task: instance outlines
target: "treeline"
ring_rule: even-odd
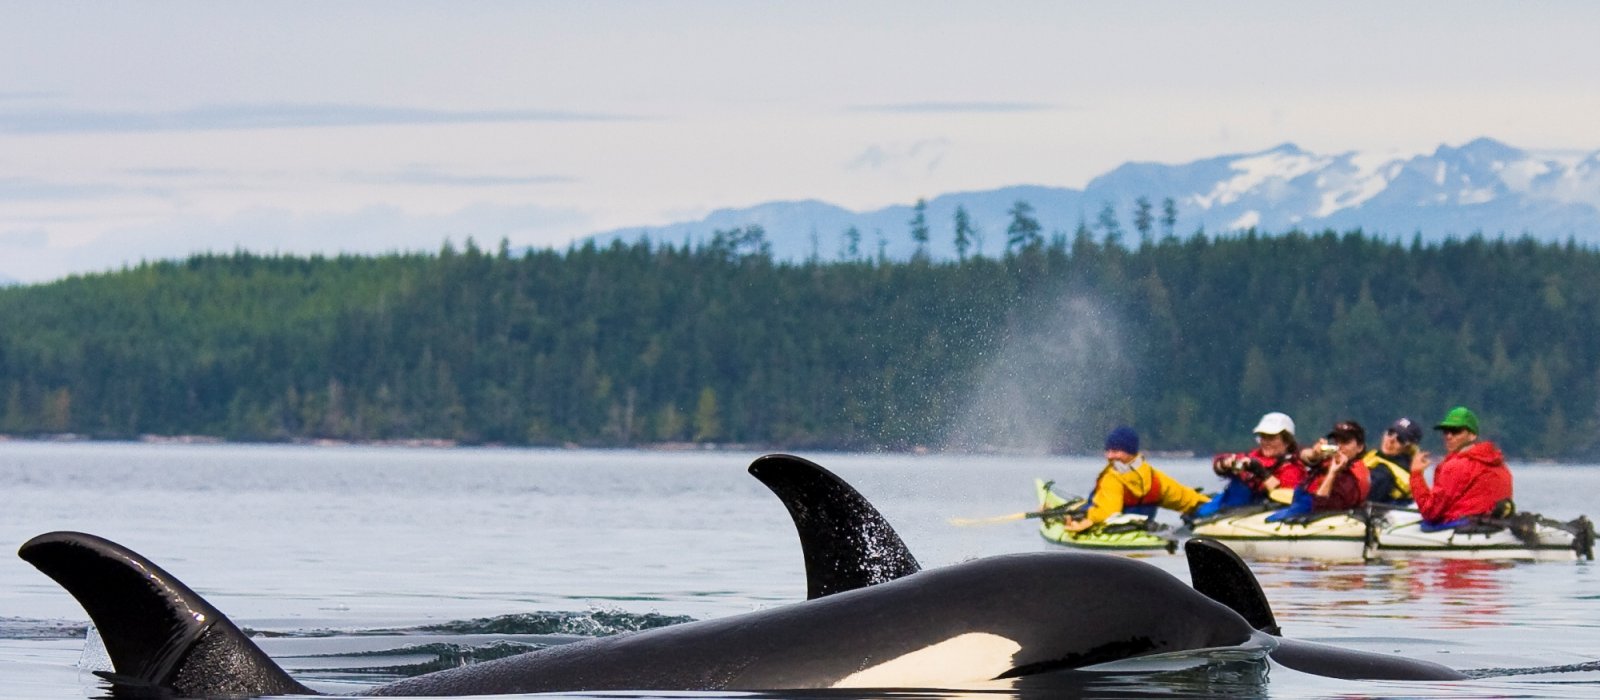
[[[1075,236],[1014,233],[1003,257],[786,263],[773,260],[759,227],[724,232],[701,246],[641,243],[526,252],[446,246],[436,254],[326,257],[211,255],[0,291],[0,434],[72,433],[106,438],[198,434],[241,440],[441,438],[468,443],[622,445],[684,441],[862,449],[1038,447],[1094,452],[1107,428],[1123,421],[1139,427],[1150,449],[1239,448],[1261,412],[1287,410],[1311,437],[1338,418],[1355,417],[1374,435],[1399,414],[1430,422],[1458,402],[1479,411],[1487,435],[1516,456],[1573,458],[1600,455],[1600,253],[1583,247],[1477,237],[1423,245],[1348,233],[1166,237],[1129,246],[1080,226]]]

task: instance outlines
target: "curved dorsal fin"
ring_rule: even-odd
[[[1201,593],[1233,610],[1244,618],[1253,628],[1276,636],[1282,634],[1270,606],[1254,574],[1237,554],[1217,540],[1197,536],[1187,541],[1185,547],[1193,587]]]
[[[295,681],[220,612],[178,580],[137,553],[102,538],[77,532],[55,532],[37,536],[20,547],[19,556],[59,583],[81,603],[100,632],[117,674],[110,679],[119,684],[167,689],[189,698],[227,695],[315,694]]]
[[[772,454],[755,459],[748,471],[769,488],[784,504],[792,517],[800,538],[806,567],[809,600],[896,579],[919,571],[920,567],[899,536],[877,510],[851,486],[819,465],[799,457],[783,454]]]

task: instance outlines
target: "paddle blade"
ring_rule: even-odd
[[[1187,541],[1184,546],[1191,575],[1192,585],[1197,591],[1235,611],[1254,628],[1275,636],[1282,634],[1270,606],[1257,580],[1245,562],[1234,552],[1218,541],[1197,536]]]
[[[1031,516],[1037,517],[1037,513],[1022,512],[1003,515],[980,518],[953,518],[949,519],[950,524],[960,526],[984,525],[1018,521],[1026,519]]]

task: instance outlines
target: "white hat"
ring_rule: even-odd
[[[1267,435],[1276,435],[1282,433],[1288,433],[1292,436],[1295,430],[1294,421],[1287,415],[1280,412],[1273,412],[1264,415],[1253,430],[1254,434]]]

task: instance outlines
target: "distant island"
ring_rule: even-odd
[[[448,245],[432,254],[323,257],[207,255],[0,291],[0,433],[16,436],[74,435],[110,439],[223,439],[235,441],[388,441],[414,444],[631,446],[723,444],[798,449],[1096,452],[1109,426],[1137,425],[1150,450],[1207,452],[1241,446],[1260,413],[1286,410],[1309,439],[1338,419],[1355,418],[1373,434],[1401,414],[1429,422],[1455,403],[1469,405],[1483,418],[1486,436],[1523,458],[1589,458],[1600,451],[1600,252],[1586,245],[1494,236],[1405,241],[1350,231],[1181,235],[1100,221],[1058,234],[1019,199],[1005,228],[1005,245],[955,259],[778,260],[759,225],[718,231],[704,243],[590,242],[559,252]],[[916,241],[915,225],[895,234]]]

